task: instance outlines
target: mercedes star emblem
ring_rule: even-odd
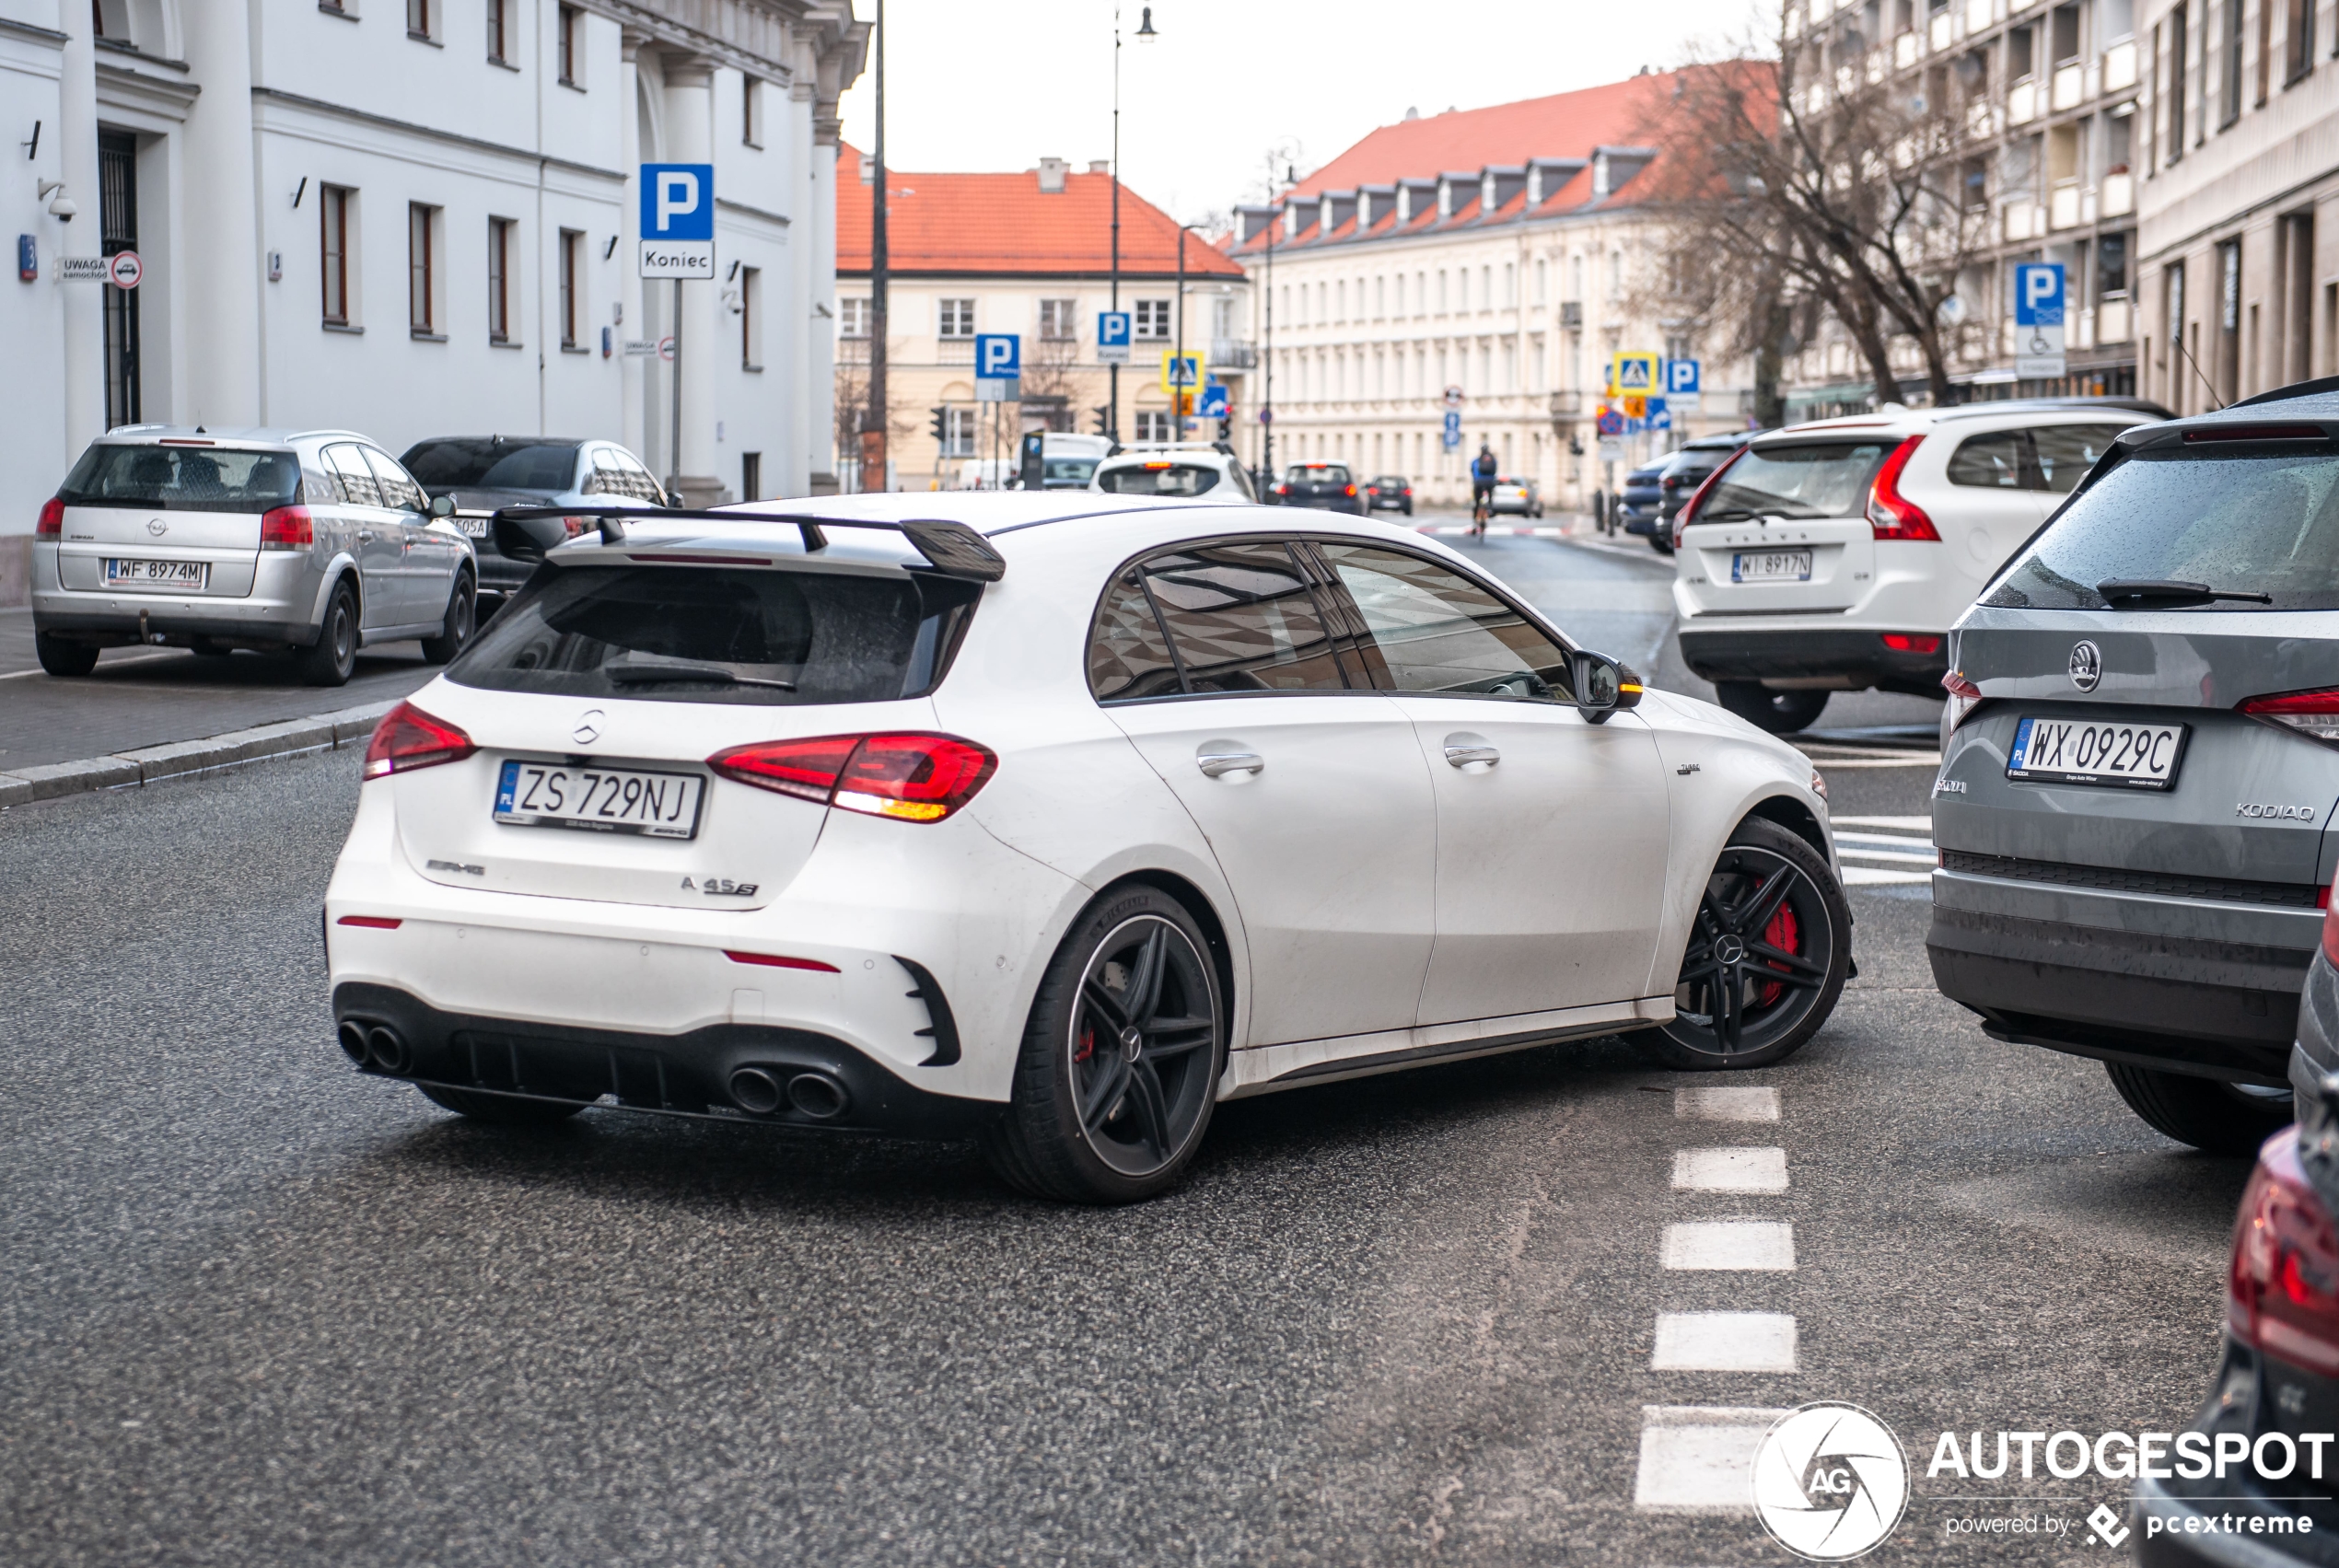
[[[146,526],[148,531],[152,536],[159,538],[168,531],[169,525],[164,518],[157,517],[150,520]]]
[[[2068,673],[2073,685],[2082,692],[2091,691],[2098,686],[2102,668],[2100,649],[2090,641],[2082,640],[2074,645],[2068,661]]]
[[[602,710],[593,709],[583,714],[572,732],[574,740],[580,745],[591,745],[599,739],[602,732],[601,727],[606,716]]]

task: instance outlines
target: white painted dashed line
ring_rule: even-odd
[[[1764,1432],[1788,1411],[1763,1408],[1646,1405],[1633,1496],[1635,1508],[1649,1512],[1694,1513],[1742,1513],[1751,1511],[1752,1461]]]
[[[1661,1246],[1661,1266],[1671,1271],[1793,1272],[1796,1267],[1792,1225],[1784,1222],[1741,1221],[1684,1222],[1665,1226]]]
[[[1841,870],[1840,881],[1846,887],[1923,884],[1931,881],[1932,871],[1898,871],[1846,864]]]
[[[1684,1087],[1674,1090],[1675,1115],[1678,1119],[1741,1121],[1777,1121],[1780,1117],[1779,1091],[1775,1087]]]
[[[1836,816],[1832,818],[1833,824],[1838,828],[1893,830],[1930,833],[1933,825],[1928,816]]]
[[[1661,1313],[1658,1318],[1651,1369],[1658,1371],[1710,1371],[1789,1374],[1797,1370],[1797,1320],[1789,1313],[1725,1312]]]
[[[1678,1191],[1751,1194],[1785,1192],[1788,1186],[1785,1152],[1781,1147],[1711,1147],[1676,1150],[1670,1185]]]

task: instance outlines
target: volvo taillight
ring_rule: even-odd
[[[262,515],[261,523],[260,548],[263,550],[289,551],[308,549],[314,542],[313,521],[309,509],[304,504],[274,507]]]
[[[1713,493],[1724,475],[1733,464],[1745,455],[1749,447],[1743,445],[1709,473],[1676,514],[1672,532],[1672,543],[1677,550],[1681,548],[1684,530],[1694,519],[1709,495]]]
[[[60,497],[52,497],[43,504],[37,520],[35,537],[61,537],[64,511],[64,505]]]
[[[752,744],[730,749],[707,759],[710,769],[738,782],[849,810],[919,822],[940,820],[971,801],[995,770],[998,759],[989,749],[954,737],[925,733],[883,733],[815,738]]]
[[[429,714],[408,702],[401,702],[380,719],[370,738],[363,768],[363,777],[368,780],[455,761],[474,754],[478,748],[462,729]]]
[[[1899,494],[1898,480],[1925,436],[1915,436],[1904,439],[1885,460],[1873,482],[1866,511],[1875,540],[1938,541],[1940,537],[1926,513]]]
[[[2297,1129],[2287,1127],[2263,1144],[2237,1220],[2228,1280],[2228,1322],[2236,1339],[2269,1355],[2327,1376],[2339,1373],[2339,1230],[2299,1165]]]
[[[2255,696],[2238,704],[2238,712],[2282,726],[2297,733],[2329,745],[2339,746],[2339,687]]]

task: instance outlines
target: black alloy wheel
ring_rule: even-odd
[[[1158,889],[1139,885],[1107,895],[1077,922],[1042,979],[1017,1070],[1012,1106],[985,1145],[995,1167],[1009,1183],[1034,1195],[1068,1202],[1123,1202],[1152,1196],[1174,1183],[1198,1146],[1212,1112],[1225,1051],[1225,1012],[1207,941],[1185,908]]]
[[[1706,882],[1685,947],[1675,993],[1676,1016],[1661,1028],[1659,1052],[1670,1065],[1693,1071],[1762,1067],[1785,1059],[1807,1042],[1832,1013],[1848,973],[1850,913],[1840,887],[1821,855],[1797,835],[1766,820],[1750,818],[1731,837]]]
[[[297,665],[303,680],[311,686],[336,687],[345,684],[354,671],[358,637],[358,610],[355,596],[345,580],[332,589],[316,645],[297,654]]]
[[[451,661],[469,645],[476,626],[476,591],[469,571],[458,574],[438,636],[422,639],[420,644],[425,662],[432,665],[442,665]]]

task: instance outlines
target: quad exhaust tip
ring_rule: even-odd
[[[342,1049],[354,1063],[362,1067],[367,1063],[368,1057],[366,1028],[363,1024],[353,1019],[343,1021],[338,1027],[337,1037]]]
[[[849,1095],[844,1084],[829,1073],[809,1070],[795,1074],[784,1083],[772,1070],[749,1065],[732,1073],[728,1086],[734,1102],[753,1115],[774,1115],[786,1106],[812,1121],[830,1121],[843,1116],[849,1106]]]
[[[408,1046],[401,1037],[389,1027],[353,1018],[343,1020],[337,1028],[337,1038],[343,1051],[355,1064],[388,1074],[401,1074],[409,1070],[413,1060]]]
[[[768,1115],[777,1111],[783,1101],[783,1086],[771,1074],[761,1068],[748,1067],[736,1070],[729,1080],[729,1089],[734,1101],[746,1110],[758,1115]]]

